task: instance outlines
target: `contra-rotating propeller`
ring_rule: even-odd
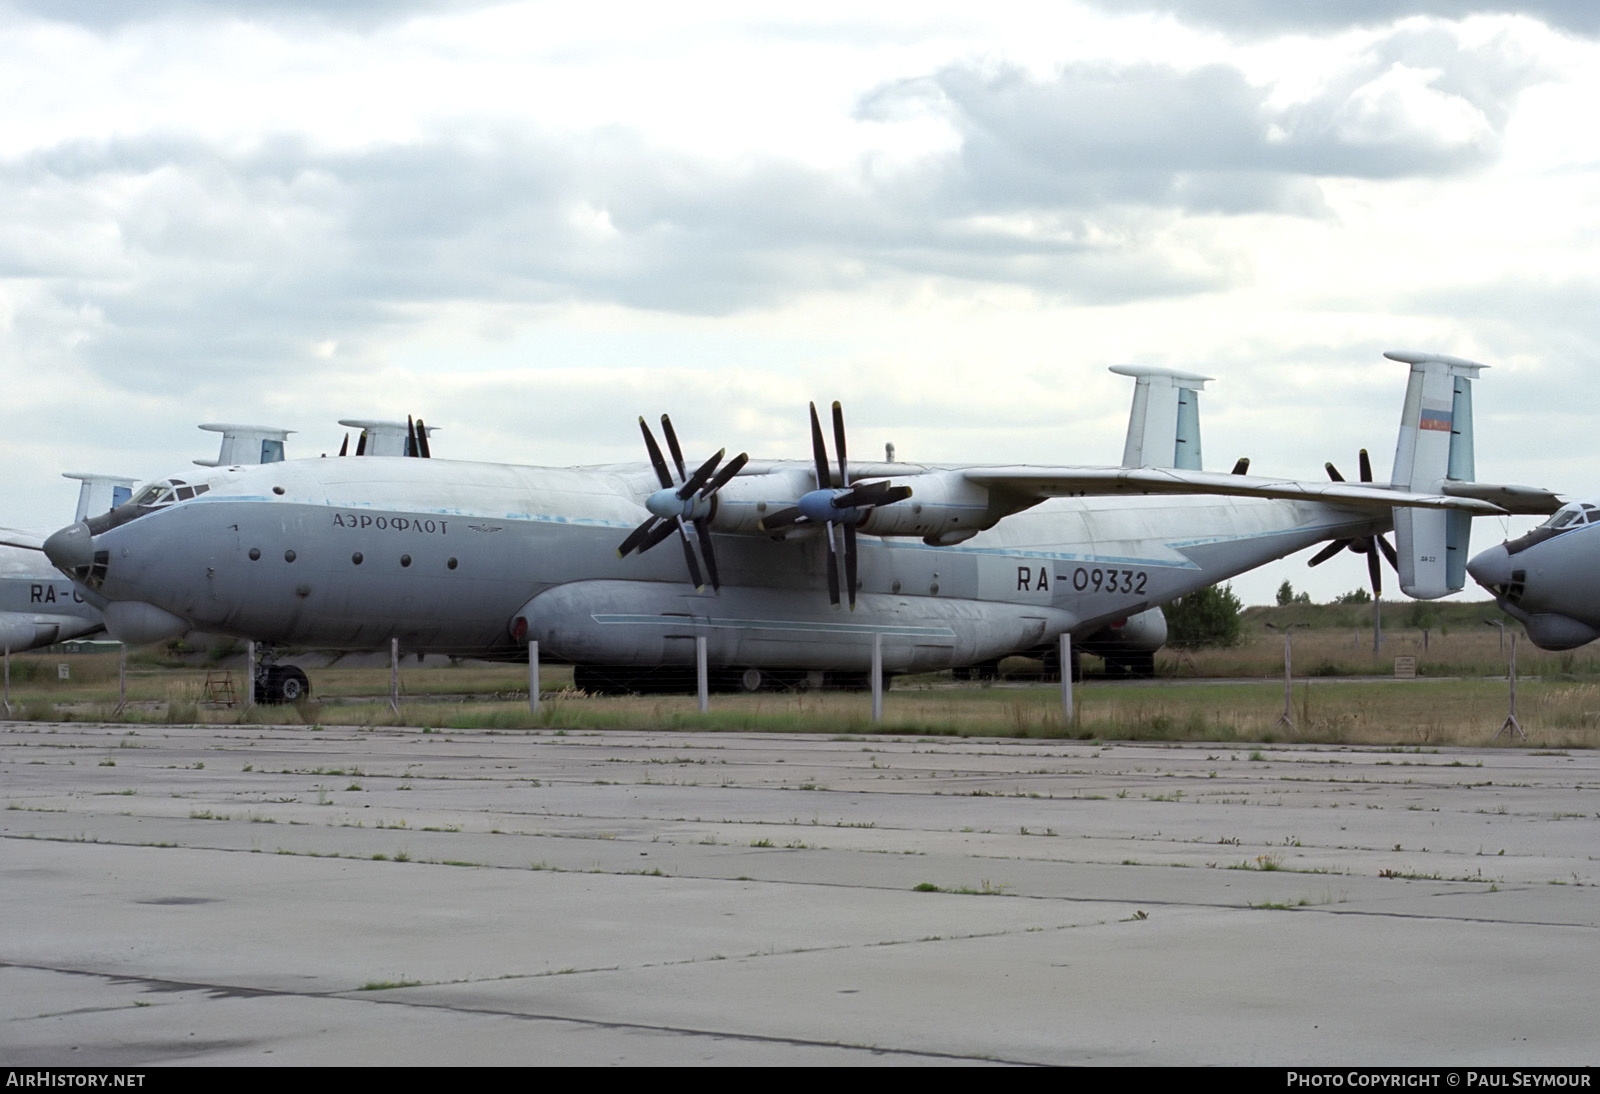
[[[1329,559],[1343,549],[1366,555],[1374,599],[1381,599],[1382,585],[1379,551],[1398,572],[1398,556],[1396,550],[1382,534],[1375,534],[1332,541],[1309,560],[1308,565],[1314,567]],[[1360,480],[1364,485],[1373,482],[1370,460],[1367,450],[1361,449],[1359,453]],[[1340,482],[1347,481],[1331,462],[1324,464],[1331,481]]]
[[[842,405],[836,400],[831,406],[838,466],[839,488],[833,488],[825,442],[815,404],[809,404],[817,489],[803,495],[793,507],[771,514],[760,522],[761,530],[770,532],[794,525],[825,523],[827,534],[829,595],[831,604],[837,608],[840,603],[839,555],[833,530],[837,524],[843,529],[843,580],[851,610],[855,609],[858,557],[855,526],[865,520],[873,508],[905,500],[913,494],[910,487],[892,485],[885,481],[874,481],[851,488],[849,475]]]
[[[650,459],[662,488],[645,499],[645,506],[652,515],[629,535],[618,548],[618,557],[624,557],[636,550],[642,553],[668,537],[675,528],[679,532],[688,569],[698,592],[705,586],[687,526],[692,524],[711,587],[716,591],[721,587],[710,535],[709,521],[715,511],[715,496],[748,462],[748,454],[740,453],[718,469],[726,449],[719,450],[692,474],[688,474],[678,441],[668,415],[662,414],[661,425],[678,474],[674,478],[644,418],[640,416],[639,423]]]

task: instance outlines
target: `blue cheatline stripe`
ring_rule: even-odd
[[[882,625],[726,618],[648,615],[644,614],[596,613],[590,617],[601,624],[668,625],[753,630],[791,631],[868,635],[877,634],[953,639],[957,636],[950,627],[923,627],[904,625]]]

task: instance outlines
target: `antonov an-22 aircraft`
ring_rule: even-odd
[[[375,650],[398,638],[402,650],[516,658],[536,639],[542,656],[574,663],[579,687],[635,684],[694,665],[696,637],[705,637],[713,670],[778,683],[864,681],[878,634],[888,675],[964,666],[1094,630],[1326,539],[1361,546],[1392,526],[1397,532],[1401,586],[1413,597],[1439,597],[1462,587],[1470,515],[1553,510],[1548,492],[1472,482],[1471,382],[1483,366],[1435,354],[1389,353],[1410,367],[1392,483],[1305,482],[1199,471],[1196,378],[1152,369],[1123,369],[1139,379],[1125,467],[951,466],[847,462],[842,416],[835,405],[833,460],[813,406],[811,462],[712,458],[692,471],[664,419],[670,465],[641,418],[650,464],[560,469],[436,459],[321,458],[225,469],[147,484],[126,505],[53,533],[43,546],[50,559],[103,605],[112,635],[137,643],[197,628],[276,645]],[[1171,425],[1152,434],[1139,394],[1171,408]],[[298,669],[284,668],[270,682],[291,697],[306,685]],[[650,550],[674,536],[683,550]]]

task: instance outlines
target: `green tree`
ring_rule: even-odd
[[[1276,604],[1281,607],[1289,605],[1295,602],[1295,595],[1291,584],[1288,580],[1284,580],[1277,591],[1276,596]]]
[[[1227,584],[1197,590],[1164,607],[1168,629],[1168,644],[1173,647],[1190,649],[1234,646],[1241,640],[1241,603]]]

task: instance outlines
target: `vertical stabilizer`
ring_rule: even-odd
[[[1202,470],[1202,460],[1198,404],[1198,394],[1210,377],[1150,366],[1119,365],[1109,368],[1114,373],[1134,377],[1136,383],[1122,465],[1126,467],[1169,467],[1187,470]]]
[[[77,472],[67,472],[63,477],[80,481],[80,489],[74,521],[81,521],[106,512],[131,499],[131,490],[135,483],[135,479],[95,473]]]
[[[214,460],[194,460],[195,464],[202,466],[221,466],[252,465],[282,462],[285,458],[285,443],[288,435],[296,431],[279,428],[221,423],[208,423],[198,426],[203,430],[223,434],[218,457]]]
[[[363,437],[357,446],[357,454],[369,456],[402,457],[428,454],[425,447],[419,452],[413,452],[413,437],[415,427],[405,421],[354,419],[340,419],[339,424],[348,427],[362,429]],[[422,426],[425,437],[431,437],[438,427]]]
[[[1384,356],[1411,365],[1391,482],[1396,488],[1421,493],[1442,493],[1446,480],[1469,481],[1475,480],[1471,383],[1486,366],[1458,358],[1435,354],[1389,351]],[[1429,600],[1461,590],[1465,582],[1471,516],[1463,512],[1397,508],[1394,516],[1401,587],[1411,597]]]

